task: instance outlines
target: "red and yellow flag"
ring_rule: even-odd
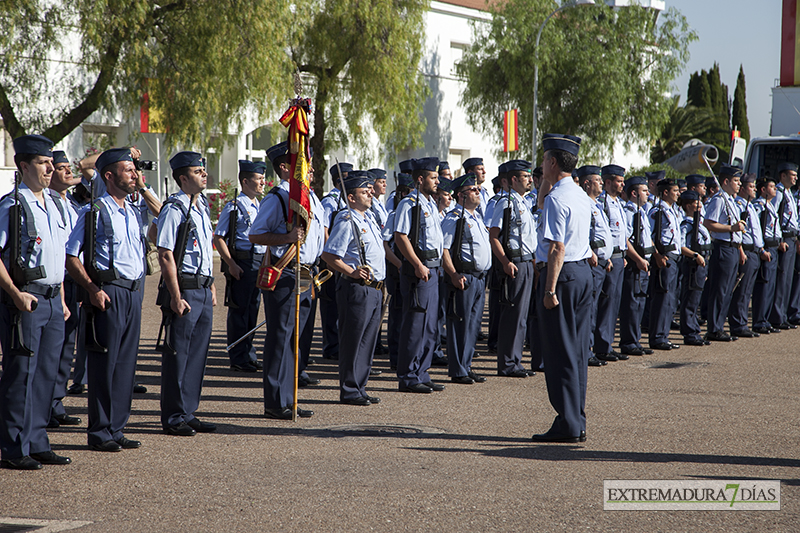
[[[288,221],[293,223],[293,215],[295,212],[302,221],[302,227],[307,227],[312,214],[310,199],[310,186],[308,175],[310,167],[309,146],[309,135],[308,114],[310,106],[310,99],[299,99],[293,101],[291,106],[280,119],[281,124],[288,128],[288,147],[290,162],[290,185]]]
[[[507,152],[515,151],[519,150],[518,127],[518,110],[516,109],[504,111],[504,127],[503,131],[504,143],[504,151]]]
[[[800,0],[783,0],[782,13],[781,55],[780,68],[780,86],[785,87],[797,86],[800,85],[800,17],[797,16],[800,12]]]

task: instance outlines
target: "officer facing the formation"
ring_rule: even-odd
[[[681,233],[684,244],[681,251],[682,255],[680,265],[683,281],[680,290],[680,332],[683,337],[684,344],[698,346],[710,345],[709,341],[702,338],[697,312],[702,292],[706,282],[707,262],[712,247],[710,234],[701,221],[700,211],[702,207],[701,198],[697,191],[688,190],[681,194],[679,201],[685,213],[681,225]]]
[[[657,183],[658,198],[656,204],[649,214],[652,231],[652,238],[655,248],[650,264],[650,294],[651,302],[649,328],[649,345],[652,350],[667,350],[676,349],[680,346],[669,342],[669,330],[677,304],[678,280],[678,262],[683,244],[681,237],[680,221],[675,210],[675,205],[679,196],[679,186],[671,179],[663,179]]]
[[[263,200],[250,232],[250,242],[268,246],[269,262],[274,265],[287,254],[295,255],[295,247],[299,242],[301,268],[309,272],[316,267],[323,248],[325,234],[324,209],[314,194],[308,194],[311,204],[312,218],[305,230],[296,223],[290,230],[287,226],[288,219],[290,166],[287,141],[270,148],[267,152],[275,172],[281,178],[281,183],[272,189]],[[293,295],[295,287],[295,261],[291,260],[284,269],[272,290],[262,290],[267,324],[264,351],[264,395],[265,417],[291,421],[294,396],[294,353],[292,340],[295,327],[295,299]],[[311,286],[300,295],[300,332],[306,331],[307,322],[314,319],[311,312]],[[298,417],[309,417],[313,415],[313,411],[297,408]],[[300,345],[302,354],[309,339],[300,338]]]
[[[206,188],[207,178],[204,161],[200,153],[183,151],[169,159],[173,178],[181,190],[165,201],[158,219],[157,245],[162,276],[159,298],[165,327],[162,355],[161,422],[166,434],[178,436],[192,436],[199,432],[211,432],[216,430],[216,425],[198,420],[194,414],[199,405],[212,327],[213,308],[216,304],[216,294],[213,275],[212,233],[208,203],[202,192]]]
[[[241,186],[241,192],[235,200],[227,203],[220,214],[214,234],[213,241],[227,272],[225,304],[228,308],[227,319],[227,343],[232,343],[256,327],[261,298],[259,289],[256,285],[259,269],[266,250],[265,246],[251,243],[249,239],[250,228],[258,213],[258,198],[263,192],[266,164],[262,162],[253,162],[246,160],[239,160],[239,182]],[[257,356],[252,336],[249,336],[229,351],[230,366],[232,370],[244,372],[256,372],[262,368]]]
[[[326,264],[341,274],[336,283],[336,300],[338,307],[339,335],[339,367],[340,401],[346,404],[364,406],[379,403],[381,398],[369,396],[365,389],[369,376],[381,321],[382,301],[382,289],[386,274],[385,256],[380,228],[367,213],[373,200],[371,182],[368,172],[354,171],[343,181],[349,208],[339,212],[335,219],[322,256]]]
[[[70,313],[63,303],[64,247],[68,234],[65,218],[47,189],[53,173],[52,142],[44,136],[28,135],[14,140],[15,162],[22,179],[15,184],[15,191],[0,200],[0,246],[3,250],[3,260],[0,269],[0,286],[3,303],[0,307],[0,343],[3,355],[3,371],[0,380],[0,464],[6,468],[25,470],[41,469],[43,464],[70,464],[70,459],[52,453],[45,427],[49,423],[53,393],[64,334],[64,324]]]
[[[476,211],[480,203],[480,193],[474,174],[466,174],[453,180],[454,193],[459,205],[449,212],[442,224],[444,239],[443,266],[446,274],[447,296],[446,300],[448,372],[452,382],[463,384],[486,382],[485,378],[474,373],[471,368],[477,335],[484,306],[486,275],[491,265],[491,250],[488,231],[483,220]]]
[[[720,191],[712,197],[707,206],[704,224],[711,234],[713,241],[712,254],[710,262],[707,288],[709,292],[707,338],[711,341],[730,341],[736,338],[724,332],[724,325],[730,305],[739,265],[744,263],[746,257],[741,249],[742,233],[746,224],[739,220],[739,211],[733,198],[738,193],[740,186],[741,169],[724,164],[719,173]]]
[[[761,334],[779,333],[781,329],[773,328],[768,320],[771,307],[775,296],[777,271],[779,260],[779,254],[787,251],[789,247],[787,243],[783,241],[779,216],[773,200],[777,195],[776,178],[769,176],[758,181],[757,186],[759,196],[753,203],[761,225],[764,244],[764,252],[769,254],[769,260],[763,260],[758,271],[752,299],[752,312],[753,332]]]
[[[794,163],[785,162],[778,164],[777,171],[780,182],[777,187],[777,195],[772,201],[778,212],[783,240],[787,244],[786,251],[778,253],[778,273],[774,299],[769,318],[772,327],[779,329],[793,329],[797,326],[790,323],[788,313],[792,288],[792,282],[797,254],[800,253],[800,242],[797,237],[800,230],[800,220],[798,216],[798,207],[791,191],[797,181],[798,166]]]
[[[539,192],[542,209],[537,230],[538,243],[536,252],[537,268],[542,263],[536,300],[542,356],[549,399],[557,415],[551,427],[546,433],[533,435],[533,440],[540,442],[577,442],[586,440],[585,402],[588,368],[589,339],[591,322],[589,316],[592,303],[592,275],[588,260],[592,255],[589,238],[591,210],[591,201],[572,179],[571,173],[576,166],[581,138],[559,134],[544,134],[543,139],[543,184]]]
[[[141,284],[144,277],[144,252],[142,227],[138,212],[125,198],[136,189],[137,173],[128,147],[104,151],[95,163],[107,192],[79,216],[68,242],[66,266],[72,279],[82,287],[88,297],[83,302],[83,307],[92,306],[90,318],[93,334],[86,336],[88,357],[88,446],[94,451],[111,452],[140,447],[141,443],[124,437],[123,430],[130,416],[141,325],[142,299]],[[83,251],[83,264],[78,256]]]
[[[535,228],[531,211],[527,208],[523,197],[530,189],[532,181],[529,161],[514,160],[505,163],[506,179],[509,186],[508,193],[496,201],[489,231],[492,250],[502,270],[498,279],[500,286],[500,305],[497,353],[497,373],[501,376],[525,378],[535,373],[526,371],[522,365],[522,353],[534,277],[534,255],[536,251]]]
[[[400,392],[425,393],[444,390],[444,385],[432,382],[428,370],[431,365],[437,339],[438,297],[438,285],[441,274],[441,260],[443,249],[443,240],[436,202],[436,195],[438,183],[438,157],[414,159],[412,177],[415,181],[416,190],[404,198],[397,207],[394,232],[395,244],[403,259],[400,278],[400,286],[403,302],[403,319],[397,369]]]

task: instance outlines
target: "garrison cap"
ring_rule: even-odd
[[[103,152],[96,161],[95,168],[102,174],[104,169],[111,164],[122,161],[133,161],[130,152],[130,148],[113,148]],[[181,165],[181,167],[172,167],[175,168],[180,168],[183,166],[193,166],[191,165]]]
[[[414,184],[413,178],[409,174],[405,173],[401,173],[397,175],[397,182],[398,186],[403,186],[413,188]]]
[[[425,157],[427,158],[413,159],[413,171],[427,171],[438,172],[437,170],[439,163],[439,159],[436,157]]]
[[[670,178],[666,178],[661,180],[657,183],[657,187],[659,191],[664,191],[674,186],[678,186],[675,180],[674,180]]]
[[[539,176],[539,177],[543,176],[543,170],[541,166],[537,166],[534,170],[533,168],[532,175],[535,176]]]
[[[633,176],[624,181],[624,189],[628,194],[635,186],[642,185],[647,185],[647,181],[645,177],[639,176]]]
[[[469,158],[463,162],[462,166],[465,171],[476,166],[484,164],[483,158],[477,157]]]
[[[335,164],[330,167],[329,171],[332,178],[337,179],[339,176],[339,169],[343,173],[348,173],[353,172],[354,168],[352,164],[344,162],[342,162],[337,165]]]
[[[782,162],[778,164],[777,168],[777,172],[779,173],[787,171],[795,171],[795,173],[798,169],[798,165],[794,163],[788,162]]]
[[[543,135],[542,141],[543,151],[556,150],[560,150],[565,151],[573,155],[577,156],[579,152],[581,140],[579,137],[564,134],[552,133],[547,133]]]
[[[525,160],[518,159],[512,160],[505,163],[506,167],[505,172],[526,171],[530,172],[531,168],[531,163]]]
[[[682,204],[684,204],[687,202],[696,201],[700,200],[700,196],[698,192],[693,190],[688,190],[681,193],[679,198]]]
[[[284,141],[273,146],[268,149],[266,154],[272,163],[273,162],[280,157],[288,154],[288,141]]]
[[[448,193],[452,193],[454,189],[452,180],[446,178],[440,177],[438,187],[437,185],[438,190],[443,191]]]
[[[576,170],[578,178],[589,175],[601,175],[601,167],[594,165],[584,165]]]
[[[15,154],[19,155],[23,154],[34,155],[41,155],[49,157],[53,157],[52,148],[54,144],[50,139],[41,135],[24,135],[13,140],[13,143]]]
[[[370,187],[372,183],[371,175],[366,171],[353,171],[344,178],[344,186],[347,192],[357,189]]]
[[[438,170],[439,171],[450,169],[450,167],[448,161],[440,161],[439,165]]]
[[[695,185],[704,184],[706,180],[705,176],[697,174],[693,174],[686,176],[686,180],[687,186],[691,186]]]
[[[266,169],[266,164],[263,162],[255,162],[248,160],[238,160],[240,172],[247,172],[259,174],[263,174]]]
[[[717,182],[715,178],[712,176],[708,176],[705,180],[705,184],[707,188],[713,187],[717,187]]]
[[[645,176],[648,181],[653,181],[651,180],[659,181],[665,178],[667,173],[663,170],[659,170],[657,171],[649,172],[645,172]]]
[[[497,176],[491,180],[493,187],[500,188],[502,187],[502,182],[503,176],[499,175]]]
[[[53,164],[65,163],[69,163],[69,159],[67,157],[65,152],[63,151],[53,151]]]
[[[368,170],[374,177],[374,179],[386,179],[388,173],[384,170],[379,168],[373,168]]]
[[[174,155],[169,161],[171,169],[174,170],[181,168],[188,167],[204,166],[204,162],[200,153],[189,151],[183,151]],[[100,159],[98,159],[96,166],[98,168],[102,168],[100,165]]]
[[[625,177],[625,168],[614,164],[610,164],[605,166],[601,168],[602,176],[606,176],[611,175]]]
[[[720,177],[724,176],[735,177],[741,177],[743,173],[742,169],[726,164],[722,164],[720,168],[719,175]]]
[[[680,178],[676,180],[676,182],[679,188],[686,188],[687,186],[687,181],[684,179]]]
[[[413,170],[413,165],[414,159],[410,159],[399,162],[399,167],[402,173],[405,173],[410,174]]]
[[[476,185],[476,178],[475,174],[471,173],[467,173],[452,180],[452,186],[453,190],[455,190],[464,187],[470,187]]]
[[[756,180],[756,174],[754,173],[745,173],[741,178],[741,182],[742,184],[747,183],[754,183]]]

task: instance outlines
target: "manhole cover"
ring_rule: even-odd
[[[445,432],[441,429],[435,428],[416,426],[384,425],[341,425],[319,428],[310,428],[306,430],[322,435],[381,437],[397,437],[428,434],[440,434]]]

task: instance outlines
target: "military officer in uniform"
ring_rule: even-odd
[[[797,182],[797,175],[798,167],[795,163],[783,162],[777,166],[777,171],[780,182],[777,187],[777,195],[772,201],[778,212],[784,242],[788,245],[788,250],[778,253],[778,274],[774,300],[769,318],[773,328],[784,329],[796,329],[796,325],[790,323],[789,307],[791,303],[792,285],[797,255],[800,251],[800,241],[798,237],[800,230],[800,217],[798,217],[798,207],[791,190]]]
[[[388,211],[384,205],[380,200],[380,196],[384,195],[386,191],[386,171],[379,168],[374,168],[367,171],[373,176],[374,180],[372,187],[372,194],[373,200],[368,212],[371,214],[378,225],[382,230],[386,224],[388,217]]]
[[[680,300],[680,331],[685,345],[701,346],[709,345],[710,341],[703,339],[697,313],[701,295],[706,281],[707,263],[712,245],[710,235],[699,216],[695,226],[695,215],[702,207],[701,195],[696,191],[690,189],[681,194],[679,201],[685,214],[681,222],[681,232],[684,244],[681,250],[682,256],[680,264],[684,282],[681,287]]]
[[[105,351],[97,350],[87,344],[88,384],[88,446],[94,451],[115,452],[141,447],[141,442],[124,437],[123,430],[130,415],[140,334],[142,303],[141,285],[144,275],[144,238],[138,210],[125,199],[135,190],[138,176],[128,148],[108,149],[97,159],[96,167],[105,185],[106,193],[97,200],[93,208],[83,211],[74,227],[67,244],[67,268],[72,279],[85,290],[88,298],[83,301],[83,306],[93,306],[94,330],[97,342]],[[92,209],[96,209],[95,257],[89,256],[86,249],[86,225],[92,222]],[[83,251],[83,264],[78,256]]]
[[[395,201],[395,198],[397,190],[395,190],[388,196],[385,202],[386,211],[390,213],[395,211],[397,206],[399,205],[399,201]],[[413,172],[413,159],[408,159],[398,163],[400,170],[400,175],[404,174],[410,176]],[[399,181],[399,174],[398,179]]]
[[[537,228],[538,245],[536,255],[540,289],[537,293],[544,296],[536,300],[540,334],[540,340],[549,400],[557,415],[550,429],[545,433],[533,435],[533,440],[539,442],[581,442],[586,440],[585,397],[586,393],[591,322],[589,316],[592,303],[592,274],[588,260],[592,255],[589,235],[591,224],[591,200],[574,182],[570,173],[575,169],[581,139],[570,135],[544,134],[543,139],[543,185],[540,191],[541,218]]]
[[[480,203],[480,191],[474,174],[466,174],[453,180],[454,192],[458,205],[445,218],[442,224],[444,239],[443,266],[446,274],[447,300],[446,299],[448,372],[452,382],[462,384],[470,384],[487,380],[472,371],[472,361],[484,303],[486,275],[491,265],[491,250],[488,231],[483,220],[476,211]],[[455,238],[461,238],[457,244]]]
[[[385,256],[380,228],[367,213],[373,200],[371,181],[367,171],[353,171],[344,181],[345,192],[350,209],[339,212],[334,221],[329,238],[326,242],[322,256],[325,263],[341,274],[336,283],[336,300],[338,307],[340,345],[339,350],[339,373],[340,401],[346,404],[364,406],[379,403],[381,398],[368,395],[365,389],[370,373],[373,355],[380,327],[382,303],[382,288],[386,274]]]
[[[0,245],[4,253],[0,268],[0,286],[3,303],[0,307],[0,343],[3,355],[3,371],[0,377],[0,464],[5,468],[24,470],[40,470],[43,464],[69,464],[71,459],[52,453],[46,430],[50,417],[53,394],[64,335],[64,322],[70,315],[63,302],[64,246],[68,235],[65,217],[47,190],[53,173],[52,142],[41,135],[29,135],[14,139],[15,163],[21,175],[18,194],[7,194],[0,202]],[[18,257],[10,257],[12,220],[9,211],[13,204],[18,204],[22,221],[19,234],[20,252]],[[13,263],[19,264],[24,280],[17,286],[11,276]]]
[[[169,334],[165,333],[162,350],[161,421],[166,434],[177,436],[192,436],[199,432],[214,432],[216,425],[200,421],[194,414],[199,406],[212,326],[213,308],[216,304],[216,294],[213,275],[212,231],[207,200],[201,193],[206,188],[207,176],[204,160],[198,152],[182,151],[170,158],[173,178],[180,188],[179,192],[171,196],[163,205],[158,218],[157,244],[163,283],[162,293],[168,300],[169,308],[163,311],[173,313]],[[190,229],[185,250],[177,250],[180,226],[188,219]],[[183,253],[183,262],[176,265],[176,255]]]
[[[764,241],[764,251],[769,254],[769,260],[764,259],[761,263],[756,279],[752,300],[752,310],[753,332],[761,334],[779,333],[781,329],[773,328],[768,319],[771,306],[775,296],[777,272],[779,253],[788,251],[788,244],[783,241],[780,218],[773,200],[777,195],[776,177],[768,176],[758,181],[757,186],[759,196],[753,203],[755,210],[758,214]]]
[[[256,285],[259,269],[266,250],[266,246],[250,243],[249,232],[258,213],[258,198],[263,192],[266,167],[265,163],[239,159],[239,182],[242,190],[235,201],[228,202],[221,212],[214,234],[213,241],[222,261],[226,264],[229,276],[226,299],[228,307],[227,318],[227,343],[232,343],[253,329],[257,324],[261,297],[259,289]],[[248,337],[230,350],[228,354],[232,370],[244,372],[257,372],[262,366],[258,359],[252,337]],[[228,245],[229,239],[230,221],[232,216],[236,216],[236,233],[233,238],[234,248],[230,249]]]
[[[486,206],[491,196],[488,191],[483,185],[486,178],[486,171],[483,158],[479,157],[472,157],[465,160],[462,165],[465,174],[471,173],[475,175],[476,179],[476,184],[480,187],[481,205],[477,208],[479,215],[485,218],[486,216]]]

